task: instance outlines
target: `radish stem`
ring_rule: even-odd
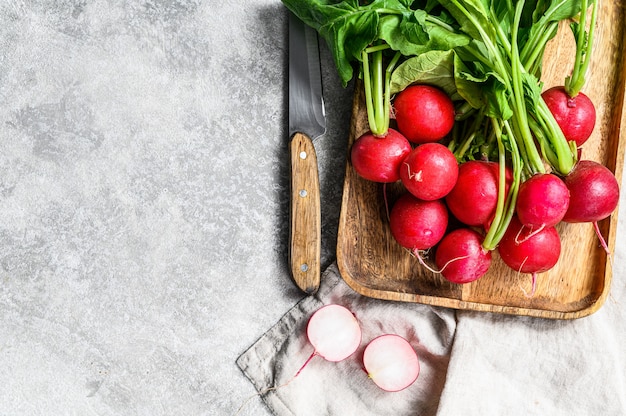
[[[364,49],[361,54],[362,60],[362,72],[367,114],[370,130],[376,137],[385,137],[389,129],[391,106],[390,87],[391,73],[402,55],[397,51],[385,69],[383,69],[384,60],[383,57],[383,52],[391,47],[386,44],[381,44]]]
[[[580,18],[575,30],[576,40],[576,59],[574,63],[574,67],[570,76],[565,79],[565,88],[569,96],[573,98],[581,91],[586,81],[585,77],[590,63],[595,29],[597,17],[597,12],[599,0],[590,0],[593,3],[588,32],[586,27],[587,21],[588,0],[582,0]]]
[[[483,247],[488,250],[495,249],[508,227],[515,210],[515,206],[519,187],[521,180],[522,162],[520,158],[519,150],[516,144],[515,140],[509,140],[513,175],[513,180],[509,188],[508,195],[505,195],[506,179],[506,158],[502,136],[502,132],[497,120],[492,119],[498,145],[499,153],[499,162],[500,166],[498,200],[493,220],[483,242]],[[512,138],[512,131],[508,122],[503,122],[504,126],[508,136]]]

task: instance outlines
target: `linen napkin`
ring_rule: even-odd
[[[450,359],[446,382],[437,416],[509,415],[532,416],[622,416],[626,414],[626,245],[618,243],[613,256],[612,282],[609,295],[599,310],[588,317],[564,321],[464,311],[458,311],[454,345]],[[626,214],[622,209],[618,233],[622,232]]]
[[[456,311],[419,304],[383,301],[364,297],[351,290],[340,277],[335,263],[324,272],[319,292],[314,296],[304,298],[290,310],[265,334],[237,359],[237,364],[253,384],[271,411],[278,416],[363,415],[394,415],[479,416],[490,415],[549,416],[626,415],[626,269],[626,247],[617,246],[615,254],[611,294],[599,311],[588,317],[565,321],[467,311]],[[320,307],[330,303],[340,304],[355,312],[363,332],[361,347],[354,355],[339,363],[330,363],[316,356],[297,377],[292,378],[313,351],[306,337],[307,319]],[[367,378],[360,361],[367,342],[382,333],[395,333],[408,339],[419,355],[421,372],[416,382],[404,391],[392,393],[382,391]]]
[[[238,358],[237,364],[253,384],[271,411],[278,416],[366,415],[425,415],[435,415],[439,406],[439,400],[444,384],[456,325],[454,311],[420,304],[383,301],[364,297],[355,292],[341,279],[335,263],[323,272],[321,287],[316,295],[304,298],[290,310],[256,342]],[[316,355],[295,379],[294,376],[314,350],[306,335],[306,327],[310,316],[319,308],[327,304],[339,304],[345,306],[355,314],[361,326],[362,338],[361,346],[352,356],[343,361],[335,363],[327,361]],[[388,333],[396,334],[406,338],[416,351],[420,362],[420,374],[416,382],[406,389],[399,392],[385,392],[376,386],[363,369],[361,360],[363,351],[368,342],[376,337]]]

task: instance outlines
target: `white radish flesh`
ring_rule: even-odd
[[[386,334],[378,337],[371,341],[364,350],[363,363],[366,371],[368,375],[377,386],[386,391],[390,392],[394,392],[402,390],[408,387],[415,382],[419,375],[420,369],[419,360],[416,352],[406,339],[398,335],[392,334]]]
[[[343,306],[334,304],[330,304],[319,309],[313,314],[309,320],[307,328],[307,335],[310,342],[315,349],[315,354],[320,356],[329,361],[334,362],[341,361],[353,354],[357,349],[361,342],[361,331],[359,323],[353,313]]]

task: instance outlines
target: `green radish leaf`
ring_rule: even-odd
[[[400,4],[402,4],[405,8],[409,9],[412,5],[414,2],[414,0],[398,0]]]
[[[455,73],[455,80],[458,94],[466,100],[473,108],[478,109],[484,108],[487,116],[494,118],[499,118],[506,120],[513,116],[513,111],[509,105],[510,91],[506,88],[505,81],[495,72],[483,67],[479,63],[475,63],[471,69],[464,60],[455,55],[454,67]]]
[[[387,42],[392,49],[399,51],[405,56],[410,56],[419,54],[429,49],[428,45],[430,37],[427,31],[423,16],[416,12],[415,14],[399,15],[388,15],[384,16],[380,19],[379,30],[379,37]]]
[[[325,0],[282,0],[282,3],[293,13],[306,24],[318,31],[321,26],[337,19],[345,18],[353,14],[360,13],[359,0],[344,0],[340,2]]]
[[[534,10],[531,17],[532,21],[533,24],[538,22],[549,6],[551,2],[551,0],[537,0],[530,6],[534,6]]]
[[[315,29],[326,42],[332,53],[338,73],[345,87],[354,75],[353,63],[361,61],[363,50],[385,36],[390,36],[394,43],[401,45],[406,49],[410,42],[404,37],[408,36],[412,40],[421,38],[422,42],[427,43],[429,38],[427,34],[419,32],[419,28],[413,24],[405,24],[403,15],[411,16],[413,12],[410,7],[414,1],[408,0],[375,0],[368,4],[360,5],[358,0],[344,0],[339,2],[330,0],[282,0],[283,4],[305,23]],[[396,30],[388,28],[379,30],[380,18],[392,20],[401,26]]]
[[[488,81],[486,84],[486,88],[492,92],[487,95],[487,107],[486,114],[490,117],[505,120],[510,119],[513,115],[513,109],[509,106],[510,92],[503,83],[498,80],[496,76],[490,76]]]
[[[316,30],[327,43],[332,53],[337,70],[344,86],[353,78],[352,61],[360,59],[360,52],[377,38],[378,15],[375,11],[360,8],[358,0],[345,0],[337,3],[327,0],[282,0],[283,4],[302,21]]]
[[[466,35],[453,32],[443,24],[438,24],[433,21],[437,19],[431,17],[423,10],[417,10],[410,13],[405,13],[401,15],[388,15],[381,17],[379,25],[379,38],[385,40],[390,46],[394,50],[401,52],[404,56],[408,57],[434,50],[449,50],[468,43],[470,39]]]
[[[484,85],[487,80],[487,76],[483,74],[483,75],[479,77],[474,75],[462,59],[461,60],[456,54],[454,57],[454,69],[455,85],[457,89],[457,93],[467,101],[473,108],[478,109],[485,107],[487,103],[487,98],[484,89]]]
[[[529,112],[533,114],[533,109],[536,109],[538,101],[541,99],[542,89],[542,84],[534,75],[527,73],[522,73],[521,76],[522,80],[522,84],[524,91],[524,98],[526,101],[526,106]]]
[[[432,50],[406,60],[395,69],[391,76],[390,89],[391,94],[395,94],[401,91],[411,84],[429,84],[441,88],[455,101],[464,99],[457,92],[454,74],[454,51],[442,51]]]
[[[521,35],[519,41],[520,45],[525,45],[524,49],[544,49],[548,40],[552,39],[556,33],[556,30],[548,39],[542,39],[541,44],[534,44],[538,38],[540,40],[550,24],[558,24],[559,21],[573,18],[579,14],[581,10],[581,0],[539,0],[537,3],[537,8],[532,15],[530,24],[527,24],[528,28],[520,31]]]
[[[353,78],[353,71],[352,62],[361,61],[361,52],[375,41],[378,36],[377,30],[379,19],[379,14],[373,11],[353,13],[332,21],[332,23],[322,25],[319,29],[320,36],[325,39],[331,51],[341,79],[344,86]]]
[[[513,19],[514,11],[512,8],[512,5],[510,1],[492,1],[491,7],[492,13],[495,18],[495,20],[499,25],[504,33],[511,33],[511,24]]]
[[[489,0],[439,0],[440,4],[453,16],[460,25],[461,30],[476,40],[483,40],[483,34],[494,40],[496,39],[496,34],[493,26],[496,22],[491,22],[489,18]]]
[[[549,6],[538,21],[553,22],[557,22],[559,21],[573,18],[581,12],[581,0],[553,0],[549,2]],[[589,4],[593,3],[589,0]]]

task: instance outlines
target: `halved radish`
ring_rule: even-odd
[[[320,308],[313,314],[309,320],[307,328],[307,335],[310,342],[315,349],[314,355],[318,355],[329,361],[334,362],[341,361],[353,354],[357,349],[361,342],[361,328],[354,314],[346,308],[340,305],[334,304],[330,304]]]
[[[363,363],[366,371],[374,383],[382,389],[389,392],[394,392],[402,390],[408,387],[415,382],[419,375],[420,369],[419,360],[416,352],[406,339],[396,334],[386,334],[378,337],[371,341],[364,350],[363,359]]]
[[[258,392],[255,396],[285,387],[295,380],[315,356],[320,356],[328,361],[335,362],[341,361],[347,358],[357,350],[361,342],[361,330],[359,322],[351,311],[341,305],[330,304],[321,307],[312,314],[307,325],[307,338],[315,349],[299,369],[291,378],[281,385],[269,387]],[[242,404],[239,410],[243,408]]]

